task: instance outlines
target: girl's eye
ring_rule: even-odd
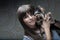
[[[33,14],[28,14],[24,16],[24,18],[28,18],[29,16],[33,16]]]
[[[29,17],[27,16],[27,15],[23,17],[25,18]]]
[[[29,14],[32,16],[34,14]]]
[[[30,16],[33,16],[33,14],[30,14]]]
[[[31,14],[29,11],[28,13],[31,17],[33,15],[32,11]]]

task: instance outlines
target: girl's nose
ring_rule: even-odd
[[[33,16],[29,15],[29,18],[32,19],[32,17]]]

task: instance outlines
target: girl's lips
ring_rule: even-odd
[[[33,22],[34,21],[30,21],[29,23]]]
[[[28,23],[34,22],[34,20],[32,20]]]

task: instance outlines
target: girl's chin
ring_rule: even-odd
[[[35,26],[33,25],[28,26],[31,28],[35,28]]]
[[[35,23],[28,23],[31,25],[35,25]]]

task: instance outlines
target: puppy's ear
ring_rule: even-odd
[[[43,6],[38,5],[38,7],[41,11],[43,14],[45,12],[45,8],[41,7]]]

